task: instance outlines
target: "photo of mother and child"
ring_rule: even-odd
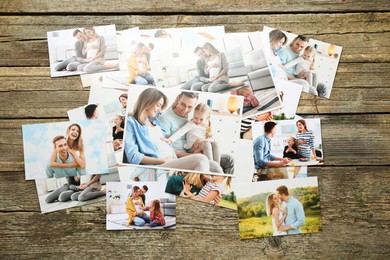
[[[74,29],[72,35],[76,40],[73,51],[74,55],[61,61],[57,53],[62,46],[68,42],[69,36],[64,34],[69,30],[48,33],[49,51],[52,55],[56,54],[56,63],[52,64],[53,68],[52,72],[52,76],[65,76],[69,75],[60,72],[79,72],[69,74],[74,75],[84,73],[94,73],[99,71],[120,69],[117,62],[107,64],[106,59],[117,59],[117,52],[116,43],[112,46],[110,46],[110,57],[106,56],[107,49],[106,40],[104,36],[97,33],[95,27],[86,27],[83,29]],[[115,37],[115,26],[105,26],[97,28],[103,32],[110,32]],[[66,58],[67,53],[64,54]]]
[[[172,169],[186,171],[193,171],[205,173],[233,174],[234,168],[234,158],[229,154],[221,154],[217,143],[214,141],[211,124],[211,108],[206,104],[202,103],[196,104],[200,94],[186,91],[179,92],[171,106],[167,109],[169,102],[167,95],[158,89],[154,87],[142,90],[130,112],[127,121],[124,138],[124,150],[123,163],[127,163],[135,165],[143,165],[155,168]],[[193,111],[193,118],[189,116]],[[239,125],[236,126],[238,131]],[[130,106],[128,103],[128,110]]]
[[[273,77],[291,81],[292,82],[303,86],[303,91],[310,94],[323,97],[329,97],[330,92],[325,84],[318,82],[318,72],[315,71],[315,64],[317,51],[315,47],[309,44],[310,39],[303,35],[298,35],[288,44],[288,38],[286,34],[280,30],[273,30],[269,32],[269,41],[271,52],[270,66]],[[327,72],[320,71],[323,73],[329,73]]]
[[[281,125],[279,131],[277,128],[277,123],[273,121],[269,121],[264,123],[257,123],[254,125],[256,133],[262,133],[255,136],[253,142],[253,146],[254,164],[256,173],[260,180],[270,180],[278,178],[282,179],[287,178],[286,169],[281,167],[292,166],[296,168],[294,176],[296,176],[300,168],[295,166],[312,165],[317,165],[322,159],[322,151],[315,147],[321,147],[321,145],[315,146],[315,139],[316,141],[315,131],[308,129],[306,120],[300,119],[295,122],[296,130],[291,127],[294,121],[288,120],[284,121],[280,121]],[[315,126],[316,132],[320,127],[319,122],[314,122],[310,118],[310,123]],[[290,135],[287,139],[286,144],[283,149],[281,142],[286,139],[285,135]],[[277,148],[275,153],[270,152],[272,147]],[[319,135],[317,140],[321,140]],[[258,128],[263,127],[263,129]]]

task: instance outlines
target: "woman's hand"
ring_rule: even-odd
[[[197,139],[193,144],[192,146],[195,150],[203,147],[203,140]]]
[[[89,186],[85,183],[84,183],[80,185],[79,188],[81,190],[83,190]]]
[[[212,77],[209,79],[209,82],[213,82],[219,78],[216,76]]]
[[[168,144],[172,144],[172,141],[170,139],[162,137],[160,137],[160,140],[167,143]]]

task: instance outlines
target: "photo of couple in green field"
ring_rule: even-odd
[[[321,231],[322,222],[321,219],[320,198],[317,177],[311,177],[299,179],[288,179],[251,183],[249,187],[247,183],[238,183],[236,189],[240,237],[242,239],[270,236],[279,236],[306,233],[312,233]]]

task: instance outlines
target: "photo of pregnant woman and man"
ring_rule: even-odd
[[[124,135],[124,146],[123,163],[158,168],[192,172],[211,173],[219,175],[234,175],[234,159],[232,155],[239,137],[240,120],[238,113],[229,113],[227,107],[229,96],[206,93],[197,93],[172,89],[146,88],[142,86],[130,86],[129,93],[133,93],[128,100],[127,106],[129,114]]]

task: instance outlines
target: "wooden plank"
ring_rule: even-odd
[[[388,165],[390,160],[390,122],[390,114],[371,114],[355,115],[351,114],[349,115],[321,115],[322,136],[325,162],[326,165],[333,166],[338,165],[342,166],[355,165]],[[21,127],[23,124],[42,123],[42,120],[0,120],[0,124],[5,126],[0,129],[0,153],[4,155],[0,159],[0,168],[4,171],[23,171],[23,158],[22,135]],[[306,118],[311,118],[311,115]]]
[[[3,256],[14,257],[77,257],[80,251],[88,252],[89,256],[113,255],[130,256],[134,258],[148,258],[156,255],[186,258],[190,255],[206,255],[211,258],[270,258],[315,258],[319,255],[325,258],[360,256],[358,258],[383,258],[388,252],[388,244],[389,240],[385,231],[389,223],[389,197],[384,195],[387,191],[387,186],[382,184],[390,182],[387,167],[312,167],[310,176],[318,176],[319,180],[322,212],[323,230],[319,233],[296,236],[239,240],[236,212],[230,210],[181,198],[177,198],[177,229],[173,231],[128,232],[109,232],[105,230],[105,203],[103,202],[43,215],[38,213],[37,195],[32,181],[24,181],[24,172],[0,174],[0,194],[3,199],[0,202],[0,219],[3,224],[0,233],[2,240],[1,248]],[[23,241],[24,250],[18,250],[19,241]],[[167,249],[175,247],[175,253],[169,253]],[[190,234],[193,239],[182,239]],[[73,241],[80,240],[85,241],[80,244]],[[144,250],[137,250],[138,246],[142,246]],[[144,241],[154,241],[154,243],[144,243]],[[106,246],[110,242],[114,246]],[[101,245],[105,245],[102,253]]]
[[[110,24],[119,22],[118,29],[126,29],[133,26],[139,26],[143,28],[218,25],[227,25],[226,32],[245,31],[254,31],[261,30],[264,25],[277,27],[285,30],[307,34],[316,39],[340,45],[344,48],[341,58],[341,62],[388,62],[390,58],[389,45],[386,39],[390,37],[390,32],[386,31],[390,24],[389,13],[372,14],[368,13],[351,15],[337,14],[328,14],[290,15],[270,17],[264,22],[265,16],[234,16],[234,21],[231,15],[216,16],[216,23],[208,23],[208,17],[204,16],[197,17],[189,16],[172,16],[134,17],[135,23],[129,23],[126,16],[119,16],[110,20],[105,16],[89,17],[85,16],[69,17],[60,17],[54,16],[52,20],[34,16],[26,17],[12,17],[5,16],[1,17],[6,29],[2,33],[2,42],[0,42],[0,66],[49,66],[46,36],[47,31],[73,28],[67,22],[74,20],[74,27],[89,23],[91,19],[97,24]],[[339,28],[346,28],[340,32]],[[143,23],[147,18],[149,22]]]
[[[199,12],[204,13],[243,12],[251,13],[255,12],[259,13],[280,12],[278,13],[299,12],[327,12],[343,12],[364,11],[368,10],[373,11],[381,11],[390,9],[388,1],[384,0],[371,1],[367,0],[351,1],[342,1],[336,2],[327,0],[307,1],[296,1],[298,0],[289,1],[289,5],[294,7],[292,10],[287,8],[283,2],[271,0],[256,2],[246,0],[240,1],[210,1],[202,0],[195,3],[177,0],[165,1],[162,6],[158,0],[144,1],[138,1],[132,0],[130,1],[116,0],[108,2],[102,2],[97,0],[89,1],[87,6],[80,1],[72,1],[68,0],[43,2],[35,0],[34,1],[22,0],[15,1],[9,0],[5,0],[0,3],[0,9],[4,13],[81,13],[121,13],[170,13],[174,12],[185,13],[195,13]]]

